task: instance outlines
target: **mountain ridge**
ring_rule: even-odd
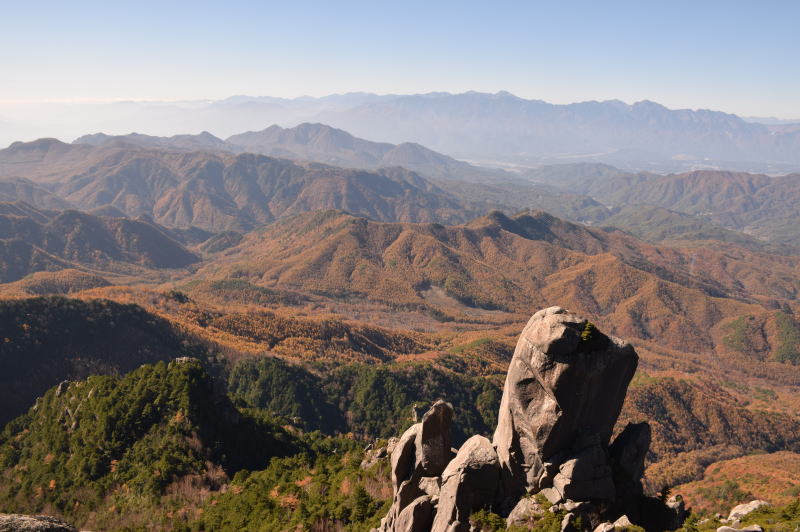
[[[199,257],[189,251],[162,228],[148,221],[95,216],[75,210],[53,211],[46,212],[38,210],[23,202],[13,203],[0,203],[0,248],[5,259],[0,264],[0,281],[5,282],[15,281],[29,274],[41,271],[49,271],[76,267],[124,270],[131,266],[150,269],[171,268],[184,268],[198,261]]]
[[[317,163],[298,163],[257,154],[171,150],[150,147],[109,145],[70,145],[50,140],[0,151],[0,173],[24,173],[27,179],[51,191],[70,205],[87,210],[110,205],[131,216],[146,214],[162,225],[185,227],[193,226],[213,231],[251,228],[291,213],[322,208],[340,208],[377,219],[454,222],[464,220],[480,208],[462,201],[411,171],[400,168],[385,168],[374,172],[334,167]],[[33,152],[33,157],[19,158],[20,152]]]

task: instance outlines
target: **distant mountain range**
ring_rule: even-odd
[[[525,173],[530,180],[550,185],[563,190],[578,190],[612,208],[636,205],[645,205],[661,207],[731,230],[738,231],[785,246],[800,247],[797,207],[800,203],[800,173],[776,177],[739,172],[715,171],[698,171],[664,176],[645,173],[629,173],[604,165],[579,164],[575,165],[544,167]]]
[[[322,124],[303,123],[293,128],[286,129],[273,125],[263,130],[241,133],[222,140],[206,132],[196,135],[177,135],[170,137],[158,137],[134,133],[126,135],[112,136],[101,133],[82,136],[72,143],[96,146],[130,146],[198,151],[222,151],[234,153],[253,153],[294,160],[311,161],[349,168],[374,169],[400,166],[419,173],[429,178],[466,180],[482,182],[503,179],[507,180],[516,178],[515,174],[471,165],[413,143],[394,144],[374,142],[356,137],[345,131]]]
[[[783,134],[761,124],[749,123],[734,115],[706,110],[671,110],[654,102],[644,101],[629,105],[619,101],[587,102],[565,105],[555,105],[536,100],[526,100],[504,92],[494,94],[475,93],[414,95],[366,103],[346,111],[329,111],[320,116],[321,121],[361,135],[392,141],[410,139],[461,158],[506,161],[528,164],[551,160],[588,160],[624,163],[630,166],[679,169],[682,161],[697,164],[744,167],[751,163],[800,164],[800,134],[794,130]]]
[[[8,199],[41,200],[48,205],[58,204],[55,197],[71,206],[85,210],[109,206],[129,216],[147,215],[162,225],[187,228],[193,226],[212,231],[250,228],[290,214],[324,208],[338,208],[380,220],[463,222],[483,209],[468,204],[411,171],[399,167],[370,171],[340,168],[314,163],[303,163],[248,153],[238,154],[148,147],[162,140],[115,141],[98,145],[62,143],[54,139],[43,139],[31,143],[17,143],[0,152],[0,175],[19,176],[0,180],[0,190]]]
[[[372,142],[323,124],[304,124],[290,129],[273,126],[261,131],[238,134],[223,140],[208,133],[159,137],[136,134],[113,136],[102,134],[87,135],[68,145],[52,138],[15,144],[0,152],[0,201],[23,201],[43,210],[76,208],[111,217],[137,217],[144,214],[163,226],[201,232],[244,231],[286,216],[315,209],[338,209],[382,221],[460,223],[497,209],[509,213],[525,210],[543,210],[571,221],[617,227],[652,242],[667,240],[717,240],[736,243],[754,251],[793,253],[800,248],[797,210],[800,173],[776,177],[759,174],[708,170],[666,175],[627,171],[602,163],[580,163],[549,165],[514,172],[475,166],[417,145]],[[208,238],[208,233],[175,235],[197,243]]]
[[[321,122],[350,132],[357,136],[395,144],[416,143],[460,159],[529,165],[574,161],[606,162],[627,168],[660,171],[684,171],[703,167],[775,173],[790,172],[800,167],[800,130],[795,123],[761,123],[746,120],[732,114],[707,110],[670,109],[649,100],[628,104],[617,100],[556,105],[539,100],[522,99],[504,91],[494,94],[470,92],[460,94],[440,93],[409,95],[379,95],[359,93],[318,98],[279,98],[238,96],[216,101],[192,102],[124,102],[102,105],[54,104],[36,109],[37,123],[48,124],[54,114],[63,117],[62,123],[44,127],[39,133],[74,138],[82,133],[75,129],[136,130],[157,134],[207,130],[221,137],[248,130],[260,131],[268,124],[292,126],[306,122]],[[12,139],[31,134],[32,117],[26,115],[1,126],[0,139]]]

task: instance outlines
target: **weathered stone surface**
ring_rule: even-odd
[[[622,432],[618,435],[610,446],[609,451],[612,468],[615,472],[616,486],[619,498],[628,498],[642,495],[641,479],[645,469],[645,460],[651,441],[651,429],[648,423],[628,424]]]
[[[522,332],[509,368],[500,408],[498,425],[493,438],[502,467],[505,498],[516,501],[526,490],[537,491],[551,486],[561,464],[570,458],[569,453],[579,436],[596,436],[601,445],[607,445],[623,403],[628,384],[636,369],[638,358],[631,346],[617,339],[610,338],[595,330],[581,338],[588,321],[558,307],[552,307],[535,313]]]
[[[602,523],[597,526],[594,530],[594,532],[610,532],[614,531],[619,532],[623,532],[629,530],[634,530],[635,525],[634,525],[627,516],[623,515],[614,522],[613,523],[607,522]]]
[[[416,458],[416,447],[415,442],[421,431],[421,424],[415,424],[405,431],[396,445],[394,450],[391,455],[391,462],[392,480],[393,488],[396,493],[403,481],[409,480],[417,467]]]
[[[758,509],[765,506],[770,506],[769,502],[762,500],[753,500],[753,501],[735,506],[731,511],[728,517],[728,521],[734,523],[739,521],[749,514]]]
[[[429,497],[425,496],[421,496],[413,501],[401,511],[397,518],[394,530],[398,532],[426,532],[430,530],[431,524],[433,519],[434,505]]]
[[[581,532],[576,525],[577,515],[571,512],[569,512],[563,517],[560,528],[561,532]]]
[[[39,515],[4,514],[0,513],[0,532],[77,532],[76,528],[58,519],[49,516]]]
[[[615,487],[611,470],[604,450],[599,440],[595,440],[582,449],[573,457],[562,463],[553,479],[553,484],[551,488],[546,488],[543,492],[550,502],[555,503],[566,500],[578,501],[599,500],[613,500],[615,496]]]
[[[756,524],[739,529],[728,526],[722,526],[717,528],[717,532],[763,532],[763,528]]]
[[[469,530],[469,517],[472,512],[493,503],[499,482],[500,467],[497,455],[490,441],[485,437],[477,435],[467,440],[453,460],[449,463],[442,476],[442,485],[436,514],[431,532],[465,531]]]
[[[456,453],[450,446],[450,425],[453,414],[451,406],[439,400],[397,442],[391,455],[394,501],[387,515],[381,522],[380,532],[427,530],[434,532],[468,532],[470,514],[488,506],[506,517],[508,526],[531,526],[545,511],[533,498],[521,498],[526,493],[543,492],[557,508],[569,512],[562,525],[562,530],[631,528],[629,519],[610,521],[624,511],[638,522],[655,522],[648,528],[662,530],[673,520],[680,526],[686,514],[682,501],[672,501],[665,506],[657,500],[642,497],[641,480],[651,435],[647,423],[629,425],[609,447],[609,440],[639,358],[631,346],[599,332],[585,320],[556,306],[535,313],[522,332],[509,368],[493,442],[481,436],[473,436]]]
[[[544,514],[545,510],[533,497],[523,497],[516,505],[507,517],[507,526],[518,526],[522,527],[531,525]]]
[[[440,476],[451,459],[451,426],[453,414],[453,406],[439,399],[424,415],[421,424],[421,432],[416,441],[417,462],[422,470],[423,476]]]
[[[622,531],[631,529],[633,525],[627,516],[623,515],[614,522],[610,522],[606,521],[599,524],[594,528],[593,532],[605,532]]]
[[[423,519],[427,506],[414,502],[425,496],[431,507],[431,516],[433,512],[432,497],[438,496],[439,483],[438,479],[452,457],[451,446],[451,426],[453,410],[450,404],[440,400],[434,403],[419,422],[408,428],[394,446],[391,456],[391,469],[394,498],[388,514],[382,521],[379,530],[385,532],[399,530],[401,514],[405,520],[403,526],[417,527],[415,519]],[[423,506],[403,513],[413,503]],[[431,526],[429,521],[426,526]]]
[[[623,528],[630,527],[633,525],[630,520],[626,515],[622,515],[624,516],[619,517],[613,524],[615,528]]]
[[[441,488],[441,477],[424,477],[417,483],[420,489],[434,500],[438,500]]]
[[[407,429],[395,446],[391,457],[393,486],[396,491],[403,481],[441,475],[451,458],[451,426],[453,410],[450,404],[440,400],[433,404],[423,417],[421,422],[413,425]]]

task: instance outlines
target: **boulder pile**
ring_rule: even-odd
[[[660,530],[679,528],[686,513],[681,503],[668,504],[644,496],[641,481],[651,436],[648,423],[630,424],[612,441],[613,430],[639,359],[631,345],[602,333],[587,320],[556,306],[534,313],[521,334],[507,374],[496,429],[492,441],[480,435],[472,436],[457,450],[451,448],[452,405],[438,400],[417,423],[404,433],[391,452],[393,503],[377,532],[469,532],[471,513],[486,508],[507,518],[510,525],[535,521],[546,510],[565,510],[562,530],[594,530],[629,524]],[[541,494],[537,500],[530,495]]]
[[[0,532],[77,532],[77,529],[66,523],[53,517],[40,515],[5,514],[0,512]]]

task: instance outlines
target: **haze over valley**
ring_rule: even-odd
[[[555,105],[539,100],[524,99],[505,91],[494,93],[473,92],[396,95],[352,93],[315,98],[305,97],[291,99],[262,96],[235,96],[219,100],[186,102],[52,103],[6,110],[24,124],[33,120],[41,124],[24,136],[30,139],[52,135],[69,142],[91,130],[123,135],[131,131],[153,135],[171,135],[208,131],[219,137],[237,136],[244,131],[258,131],[271,124],[292,128],[303,123],[323,123],[373,141],[396,144],[417,143],[454,157],[496,166],[539,166],[545,164],[588,161],[615,164],[624,168],[672,172],[700,168],[719,168],[774,173],[800,170],[800,119],[782,123],[751,121],[732,114],[711,110],[670,109],[653,101],[625,102],[614,100]],[[8,144],[21,138],[12,115],[6,124],[0,123],[0,143]],[[232,138],[233,143],[248,145],[244,138]],[[50,122],[52,116],[59,116],[61,123]]]

